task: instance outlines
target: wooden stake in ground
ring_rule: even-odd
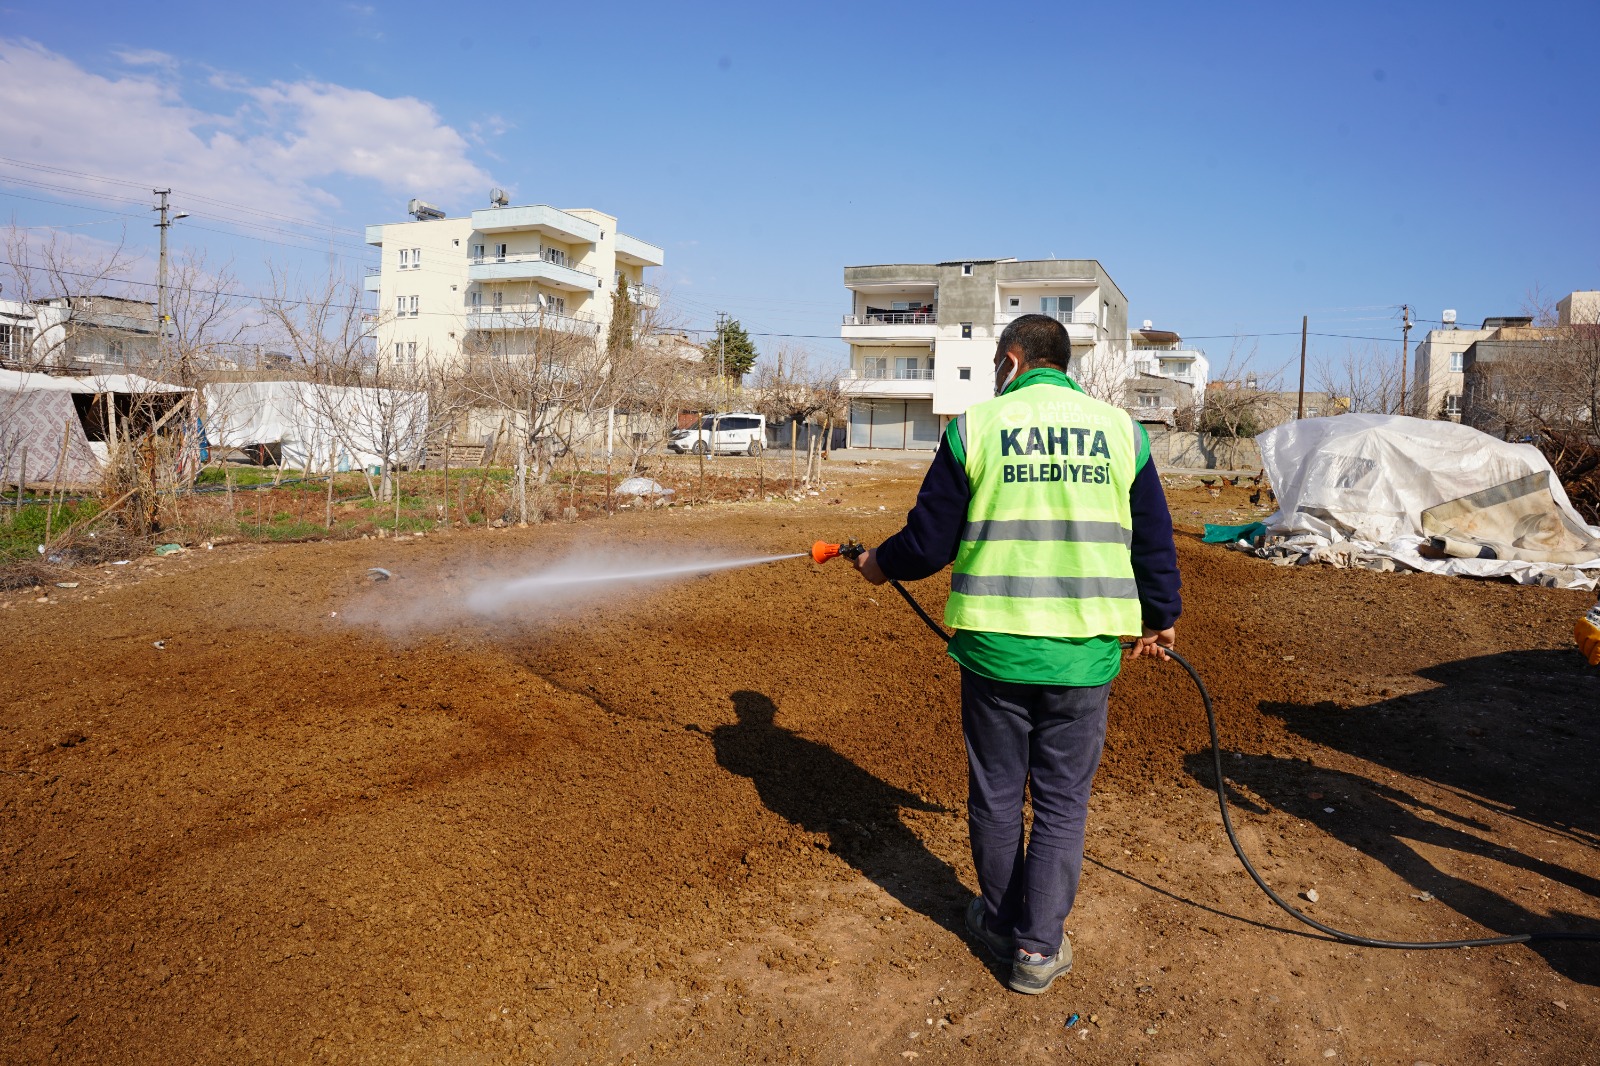
[[[54,479],[47,503],[47,509],[45,539],[45,547],[47,551],[51,544],[51,534],[57,493],[61,485],[61,477],[64,467],[70,440],[71,423],[69,421],[64,427],[63,440],[54,474]]]
[[[796,470],[797,430],[798,420],[791,417],[791,452],[789,492],[792,494],[795,490]]]
[[[16,512],[19,517],[22,508],[26,482],[27,464],[27,448],[24,444],[20,449],[20,467],[16,501]]]
[[[334,484],[336,469],[336,448],[330,445],[328,484],[326,499],[325,528],[331,530],[333,525],[333,510]]]
[[[443,479],[442,494],[442,509],[444,527],[450,526],[450,506],[449,483],[450,456],[452,437],[451,431],[447,430],[444,448]]]

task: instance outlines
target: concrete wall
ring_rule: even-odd
[[[1163,431],[1158,427],[1146,427],[1150,434],[1151,454],[1158,468],[1244,470],[1256,470],[1261,468],[1260,450],[1253,439],[1216,440],[1205,434],[1193,432]]]

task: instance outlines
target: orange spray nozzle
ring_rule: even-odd
[[[841,544],[818,541],[813,544],[811,551],[811,555],[815,563],[821,564],[840,556],[852,560],[857,558],[865,551],[865,547],[859,540],[851,539]]]

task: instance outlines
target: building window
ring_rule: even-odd
[[[969,322],[961,323],[961,339],[972,339],[972,323]]]
[[[403,270],[409,268],[411,251],[410,249],[403,248],[399,250],[399,268]]]
[[[414,341],[406,343],[406,357],[408,364],[415,366],[417,358],[417,342]]]
[[[887,377],[887,357],[867,357],[863,359],[863,377],[870,379],[883,379]]]
[[[1451,373],[1462,373],[1464,368],[1464,353],[1451,353],[1449,367]]]
[[[958,371],[959,380],[971,380],[971,367],[961,367]]]
[[[1016,296],[1012,296],[1007,298],[1007,306],[1009,310],[1020,310],[1021,304],[1021,298]]]
[[[972,276],[973,272],[973,264],[967,263],[962,265],[962,276]]]
[[[1070,296],[1046,296],[1041,298],[1041,313],[1055,318],[1064,323],[1070,323],[1073,309],[1074,297]]]
[[[1444,408],[1446,414],[1452,416],[1459,416],[1461,413],[1461,395],[1457,394],[1446,394]]]
[[[396,342],[395,345],[394,359],[397,364],[403,363],[405,356],[405,342]]]
[[[495,253],[497,261],[503,262],[507,258],[508,246],[506,243],[500,243],[495,246],[496,251]]]
[[[411,264],[413,269],[420,269],[421,261],[421,248],[413,248],[411,251]]]
[[[471,246],[471,258],[477,261],[481,261],[484,257],[485,253],[485,245],[481,244],[475,244]]]
[[[1160,408],[1161,404],[1161,397],[1159,393],[1141,391],[1137,393],[1137,403],[1139,408],[1144,409]]]
[[[419,296],[401,296],[397,298],[397,317],[417,317],[419,310]]]
[[[482,305],[482,294],[481,290],[473,289],[469,294],[468,301],[470,307],[474,310],[480,309]]]
[[[123,359],[125,354],[125,345],[123,340],[119,339],[110,339],[107,348],[109,358],[117,360]]]
[[[494,291],[492,294],[492,309],[494,313],[500,313],[503,305],[503,291]]]

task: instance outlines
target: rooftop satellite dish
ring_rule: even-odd
[[[490,195],[491,205],[497,207],[507,206],[509,202],[508,193],[502,188],[496,187],[491,190]]]
[[[412,198],[408,203],[407,210],[417,221],[442,219],[447,216],[441,209],[417,198]]]

